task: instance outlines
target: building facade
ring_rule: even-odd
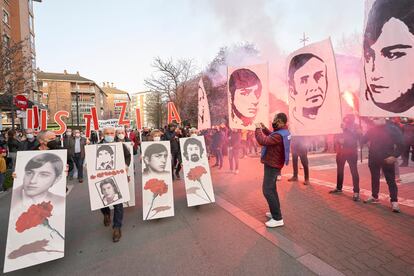
[[[60,110],[65,110],[69,112],[69,119],[65,120],[68,126],[85,126],[84,115],[91,113],[91,107],[95,106],[97,109],[99,119],[108,119],[108,111],[107,95],[94,81],[81,76],[78,71],[76,74],[69,74],[65,69],[64,73],[52,73],[39,71],[37,74],[38,84],[39,90],[42,96],[42,103],[47,106],[50,114],[54,114]],[[53,124],[53,116],[49,116],[49,124]]]
[[[0,0],[0,10],[1,14],[0,27],[1,42],[2,54],[5,53],[4,48],[13,49],[10,59],[10,65],[6,64],[2,61],[3,78],[0,84],[0,102],[1,120],[4,125],[9,126],[11,123],[11,114],[13,102],[13,98],[17,95],[21,94],[27,97],[31,104],[38,104],[35,99],[38,99],[38,93],[35,70],[36,66],[35,34],[34,27],[34,19],[33,2],[41,2],[41,0]],[[20,122],[16,116],[16,124],[19,126]],[[8,69],[14,73],[5,73]],[[10,57],[1,57],[6,60]]]
[[[108,95],[107,102],[108,107],[107,111],[108,113],[108,117],[111,119],[118,119],[120,115],[121,111],[121,107],[119,107],[115,106],[116,103],[123,102],[127,102],[127,108],[126,112],[125,119],[130,120],[135,116],[131,116],[130,109],[131,99],[128,92],[119,89],[115,87],[113,83],[111,83],[111,84],[107,82],[102,85],[101,89]]]

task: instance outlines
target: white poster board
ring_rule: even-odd
[[[64,257],[66,181],[66,174],[67,150],[54,150],[42,151],[18,151],[15,170],[16,174],[14,181],[11,204],[4,267],[4,272],[8,272],[46,262]]]
[[[142,142],[142,180],[143,214],[143,219],[148,220],[174,216],[174,205],[173,192],[171,156],[170,149],[170,141],[158,141],[156,142]]]
[[[201,77],[198,86],[198,130],[210,129],[211,127],[211,122],[209,106],[207,95],[206,91],[205,90],[202,78]]]
[[[128,184],[130,196],[130,200],[128,202],[124,202],[123,205],[125,208],[135,206],[135,175],[134,162],[133,147],[133,143],[131,142],[124,142],[124,145],[126,145],[131,155],[131,161],[128,170],[128,180],[129,178]],[[113,206],[111,206],[111,209],[113,209]]]
[[[88,185],[90,198],[91,210],[95,210],[126,202],[130,200],[130,196],[125,162],[122,143],[108,143],[89,145],[85,146],[86,161],[87,165]]]
[[[369,0],[365,2],[365,19],[363,41],[363,52],[361,86],[359,99],[360,105],[360,114],[363,116],[378,117],[414,117],[414,30],[413,15],[414,5],[414,1],[400,1]]]
[[[254,65],[239,67],[228,67],[228,101],[229,125],[231,129],[238,129],[255,130],[255,123],[269,123],[269,100],[268,77],[268,64],[260,64],[258,65]]]
[[[215,200],[212,182],[208,160],[204,137],[202,136],[195,136],[187,138],[181,138],[180,141],[181,154],[183,163],[184,178],[188,207],[206,204],[215,202]]]
[[[336,68],[335,58],[330,38],[329,39],[308,45],[294,52],[288,57],[287,76],[287,81],[289,89],[289,127],[293,136],[305,136],[335,134],[342,132],[340,125],[342,120],[341,107],[340,92]]]

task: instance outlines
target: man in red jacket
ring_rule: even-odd
[[[281,170],[285,164],[287,165],[289,160],[290,140],[291,137],[286,125],[287,123],[287,116],[283,113],[279,113],[274,116],[272,126],[275,131],[271,132],[261,123],[256,125],[255,137],[257,141],[262,147],[261,161],[264,165],[263,193],[268,203],[270,211],[265,214],[270,219],[264,224],[268,227],[278,227],[284,225],[280,208],[280,204],[276,186],[277,176],[281,174]]]

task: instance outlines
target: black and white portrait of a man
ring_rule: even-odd
[[[96,157],[96,170],[113,170],[115,167],[115,157],[116,151],[115,146],[111,145],[104,144],[102,145],[97,146]]]
[[[186,160],[190,162],[196,163],[200,161],[199,160],[203,158],[204,150],[203,146],[200,140],[199,140],[195,138],[188,138],[184,143],[184,148],[183,155]]]

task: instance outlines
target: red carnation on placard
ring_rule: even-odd
[[[151,179],[147,181],[144,187],[145,190],[151,190],[151,192],[159,196],[163,195],[163,194],[167,193],[168,189],[168,187],[163,180],[155,179]]]
[[[146,216],[146,220],[147,220],[149,215],[152,210],[154,201],[157,196],[161,196],[166,193],[168,192],[168,187],[164,180],[155,179],[155,178],[147,181],[144,186],[144,190],[149,190],[153,193],[153,197],[150,208]]]
[[[35,204],[31,205],[27,211],[21,214],[16,222],[16,228],[15,228],[18,233],[21,233],[28,229],[42,225],[47,227],[54,232],[56,232],[63,240],[64,238],[57,230],[50,226],[48,218],[52,216],[53,205],[49,202],[43,202],[39,204]]]
[[[194,181],[200,181],[201,177],[203,174],[207,174],[207,172],[205,168],[201,166],[197,166],[193,168],[192,168],[187,175],[188,179]]]
[[[207,173],[206,169],[202,166],[197,166],[193,168],[192,168],[187,175],[187,178],[192,181],[197,181],[200,185],[207,197],[210,202],[212,202],[210,197],[206,191],[201,180],[202,175]]]

